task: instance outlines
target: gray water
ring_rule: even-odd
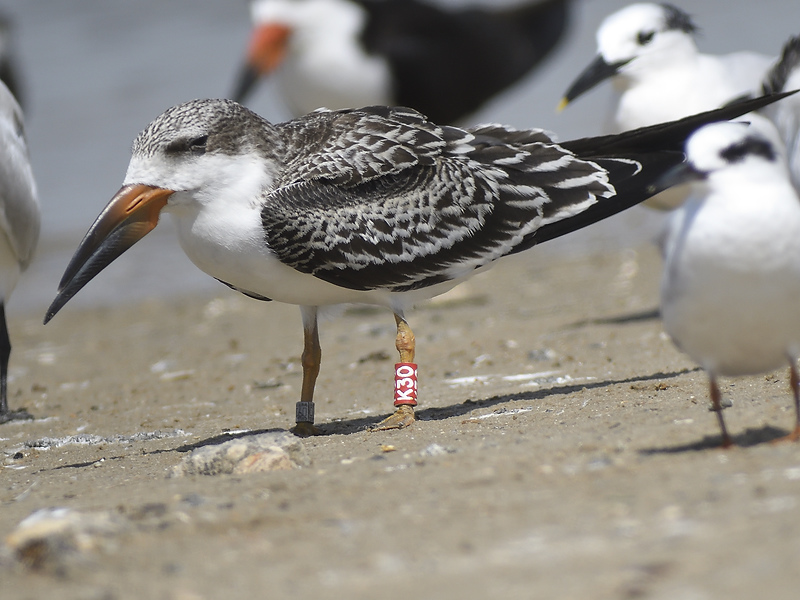
[[[43,210],[43,232],[37,260],[23,278],[10,303],[10,311],[43,311],[54,295],[60,275],[89,225],[120,185],[128,163],[130,144],[137,133],[167,107],[193,98],[227,96],[251,28],[245,0],[5,0],[0,6],[16,20],[16,47],[27,99],[27,129]],[[499,121],[521,127],[542,127],[555,132],[562,139],[600,134],[611,104],[609,85],[586,96],[559,115],[553,109],[571,81],[595,54],[594,32],[602,17],[630,3],[622,0],[576,0],[572,23],[566,39],[545,66],[474,116],[469,122]],[[151,234],[102,273],[72,300],[70,306],[91,306],[217,290],[219,284],[195,268],[181,252],[168,218]],[[690,11],[702,29],[700,44],[703,51],[717,53],[746,49],[776,55],[789,35],[800,34],[800,4],[795,0],[672,0]],[[661,218],[645,209],[636,209],[541,248],[544,252],[586,252],[598,248],[640,244],[656,232]],[[274,88],[266,83],[250,101],[250,107],[274,122],[290,117]],[[449,5],[464,5],[464,0],[438,0]]]

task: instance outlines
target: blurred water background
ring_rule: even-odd
[[[246,0],[1,0],[0,8],[14,20],[17,61],[23,76],[28,137],[43,209],[43,229],[37,260],[23,278],[9,305],[10,312],[43,311],[54,295],[60,275],[89,225],[121,184],[130,155],[130,144],[137,133],[168,106],[194,98],[228,96],[251,29]],[[552,130],[562,139],[600,134],[611,105],[610,85],[601,86],[558,115],[554,107],[573,78],[595,55],[595,30],[604,16],[630,3],[623,0],[575,0],[571,24],[559,48],[541,68],[472,117],[470,123],[491,121]],[[94,280],[70,304],[96,306],[155,297],[212,293],[221,285],[196,269],[182,253],[168,217],[159,227]],[[776,56],[787,37],[800,33],[800,4],[795,0],[674,0],[676,4],[691,13],[701,28],[699,44],[704,52],[720,53],[748,49]],[[577,234],[543,245],[539,252],[583,252],[642,243],[656,233],[662,216],[638,207]],[[248,105],[274,122],[290,118],[273,86],[265,81]],[[471,1],[472,4],[497,5],[515,3],[496,0]],[[468,0],[429,0],[450,5],[468,5]]]

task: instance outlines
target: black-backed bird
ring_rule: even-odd
[[[296,420],[298,433],[313,433],[313,393],[321,358],[317,322],[318,307],[349,302],[388,307],[395,315],[400,362],[396,372],[395,412],[378,426],[382,428],[402,427],[414,421],[414,336],[404,316],[409,306],[444,292],[507,256],[591,224],[645,200],[658,176],[683,160],[683,142],[693,129],[709,121],[731,118],[774,100],[777,96],[630,133],[556,143],[542,130],[518,130],[500,125],[484,125],[466,129],[437,125],[411,109],[378,106],[336,111],[321,110],[283,124],[273,124],[231,100],[196,100],[167,109],[136,137],[123,185],[90,228],[66,270],[45,321],[51,319],[71,297],[117,257],[156,226],[161,211],[173,215],[182,249],[201,270],[248,296],[300,305],[304,331],[303,382]]]
[[[256,0],[250,5],[254,27],[244,67],[240,72],[231,98],[244,102],[259,78],[275,71],[283,98],[293,115],[299,116],[321,107],[337,109],[377,104],[409,106],[425,114],[436,123],[457,123],[484,105],[487,101],[526,76],[550,54],[566,29],[571,0],[527,0],[523,5],[501,9],[468,8],[448,9],[417,0]]]

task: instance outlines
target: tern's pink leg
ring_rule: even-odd
[[[709,377],[710,387],[710,395],[712,406],[711,410],[716,412],[717,417],[721,432],[722,438],[721,448],[727,448],[733,446],[733,442],[728,433],[722,413],[721,393],[717,384],[715,377],[711,376]]]
[[[794,357],[790,357],[790,385],[793,395],[795,410],[795,426],[793,431],[787,435],[777,439],[773,442],[790,441],[797,441],[800,437],[800,379],[796,365],[796,361]]]

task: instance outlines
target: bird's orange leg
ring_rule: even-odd
[[[721,400],[722,400],[721,394],[715,378],[710,375],[710,396],[712,405],[711,410],[716,412],[717,417],[721,432],[722,440],[721,448],[727,448],[732,447],[734,444],[727,430],[722,413],[723,408]]]
[[[321,432],[314,425],[314,407],[313,398],[315,385],[320,369],[322,352],[319,339],[316,307],[301,307],[304,331],[304,347],[301,357],[303,375],[300,401],[296,405],[296,425],[291,431],[299,436],[306,436],[317,435]]]
[[[396,347],[400,355],[400,362],[396,365],[395,386],[395,403],[396,409],[394,413],[373,427],[372,431],[395,429],[400,429],[413,424],[415,420],[414,409],[416,405],[416,393],[417,389],[415,355],[415,337],[409,325],[401,315],[395,313],[395,318],[397,326]]]
[[[795,426],[793,431],[787,435],[777,439],[773,442],[790,441],[797,441],[800,437],[800,379],[796,365],[796,361],[794,357],[790,357],[790,384],[793,394],[795,409]]]

